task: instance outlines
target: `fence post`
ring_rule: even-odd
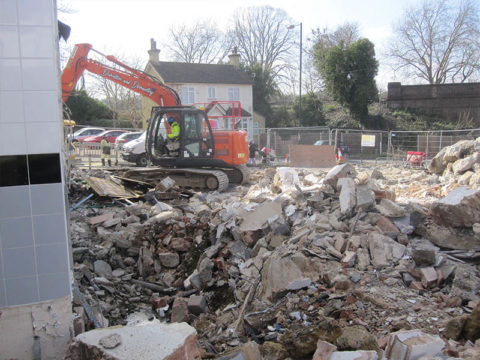
[[[387,147],[387,163],[389,160],[389,156],[392,151],[392,143],[391,139],[392,135],[392,131],[389,131],[387,142],[388,142]],[[392,153],[392,157],[393,159],[393,155]]]
[[[338,133],[338,129],[335,129],[335,135],[334,150],[336,154],[337,151],[337,145]]]
[[[442,142],[443,134],[443,130],[441,130],[440,133],[439,146],[438,151],[439,153],[442,148]]]
[[[428,156],[429,142],[429,134],[427,131],[426,143],[426,147],[425,154],[426,152],[426,157],[428,160]]]
[[[88,154],[89,166],[89,170],[91,170],[91,151],[89,151]]]

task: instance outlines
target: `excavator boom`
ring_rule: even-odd
[[[98,52],[108,60],[124,69],[119,69],[88,58],[88,53],[92,50],[92,45],[88,44],[77,44],[62,74],[61,80],[62,88],[62,101],[65,103],[82,74],[86,70],[128,88],[133,91],[151,99],[160,106],[175,106],[180,104],[180,99],[177,93],[169,87],[163,84],[158,80],[154,80],[151,76],[132,68],[110,55],[106,56]]]

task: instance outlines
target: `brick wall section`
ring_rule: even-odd
[[[427,115],[437,116],[442,119],[452,121],[452,122],[465,119],[475,119],[477,124],[480,123],[480,83],[447,84],[431,85],[402,85],[398,82],[392,82],[388,84],[388,90],[387,105],[391,110],[404,109],[409,109],[418,111]]]

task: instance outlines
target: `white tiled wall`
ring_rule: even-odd
[[[9,176],[8,170],[1,166],[3,161],[10,161],[18,155],[28,160],[40,154],[61,154],[63,131],[61,113],[56,11],[54,0],[0,0],[0,172],[0,185],[2,177]],[[70,270],[64,183],[59,181],[35,183],[29,175],[29,183],[20,185],[10,184],[0,186],[0,307],[25,304],[54,299],[70,294]]]

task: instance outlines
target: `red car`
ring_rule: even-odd
[[[116,140],[116,138],[122,134],[126,133],[129,131],[121,130],[108,130],[104,132],[94,136],[88,137],[84,139],[83,138],[83,142],[96,143],[100,143],[103,137],[106,136],[106,140],[111,143],[114,144]]]

